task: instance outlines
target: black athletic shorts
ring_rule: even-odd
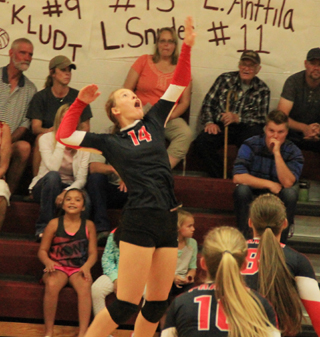
[[[147,247],[154,247],[158,248],[165,247],[177,247],[178,243],[177,239],[178,235],[177,226],[177,212],[172,210],[172,212],[163,210],[148,208],[143,208],[139,209],[128,209],[124,211],[121,221],[121,231],[120,240],[126,242],[140,246]]]

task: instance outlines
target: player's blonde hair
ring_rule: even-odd
[[[116,102],[115,93],[121,89],[117,89],[110,94],[107,101],[105,105],[106,112],[109,119],[114,123],[114,127],[113,128],[112,133],[115,133],[121,129],[121,128],[117,119],[113,113],[112,112],[112,108],[115,107]]]
[[[241,274],[240,270],[245,261],[247,253],[247,245],[244,237],[238,230],[232,227],[221,226],[209,231],[205,238],[202,253],[204,257],[210,278],[215,281],[216,289],[216,297],[222,306],[228,321],[229,329],[228,337],[238,337],[242,336],[251,337],[261,336],[266,337],[270,335],[271,324],[261,303],[250,290],[246,288]]]
[[[191,218],[193,218],[193,215],[191,213],[184,210],[180,208],[177,210],[178,220],[178,224],[177,222],[178,229],[180,229],[185,220],[190,217]]]
[[[251,204],[249,216],[258,235],[261,236],[258,248],[259,264],[258,291],[272,303],[278,316],[280,330],[287,335],[295,335],[300,332],[301,326],[302,314],[300,297],[297,290],[295,281],[287,266],[283,250],[275,236],[281,233],[283,225],[286,220],[286,209],[282,201],[276,196],[272,194],[264,194],[255,199]]]

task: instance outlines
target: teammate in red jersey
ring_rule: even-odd
[[[219,227],[210,231],[205,238],[202,252],[201,265],[208,273],[209,282],[194,288],[175,298],[169,309],[166,320],[165,327],[160,337],[245,337],[267,337],[278,337],[281,333],[275,328],[277,324],[275,312],[268,301],[257,293],[247,288],[240,273],[240,269],[244,265],[247,253],[247,245],[244,237],[237,229],[230,227]]]
[[[320,336],[320,293],[318,284],[311,264],[307,257],[285,245],[280,243],[281,231],[287,227],[286,210],[284,205],[280,199],[272,194],[264,194],[255,199],[251,205],[249,217],[249,226],[253,228],[254,239],[248,241],[247,268],[241,272],[246,276],[245,279],[248,286],[258,291],[272,303],[277,313],[279,321],[279,327],[286,336],[296,335],[300,331],[302,315],[300,301],[303,303],[309,315],[317,335]]]

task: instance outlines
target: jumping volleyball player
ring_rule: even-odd
[[[107,115],[121,131],[111,134],[97,134],[76,130],[79,118],[84,108],[99,96],[98,88],[95,84],[87,86],[80,91],[78,97],[64,117],[57,134],[57,140],[71,147],[85,147],[98,149],[115,168],[128,188],[128,200],[122,216],[122,231],[120,239],[120,254],[118,280],[117,300],[108,307],[99,312],[87,332],[86,337],[100,337],[109,335],[117,326],[126,322],[137,310],[145,285],[147,285],[146,302],[136,320],[134,331],[135,337],[150,337],[154,335],[158,322],[166,310],[168,296],[174,277],[177,260],[177,218],[176,209],[178,205],[174,195],[171,169],[165,146],[164,127],[176,103],[191,79],[190,64],[190,54],[195,38],[192,25],[192,18],[188,17],[185,23],[185,37],[180,56],[171,84],[165,93],[144,117],[141,102],[131,90],[119,89],[111,94],[106,104]]]

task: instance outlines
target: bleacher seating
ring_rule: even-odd
[[[40,244],[35,242],[34,232],[36,219],[38,215],[39,205],[33,202],[27,202],[14,197],[8,210],[5,221],[0,234],[0,317],[6,318],[43,320],[43,301],[44,287],[40,282],[43,267],[36,255]],[[232,194],[235,186],[230,179],[213,179],[206,177],[183,176],[175,174],[175,191],[177,198],[195,217],[195,229],[194,237],[201,248],[205,233],[212,227],[223,225],[236,226],[236,220],[233,211],[233,201]],[[77,322],[78,318],[77,309],[77,298],[74,290],[70,287],[65,287],[60,294],[56,320],[67,322]],[[196,154],[191,152],[187,159],[187,171],[201,171],[199,175],[203,175],[203,167],[201,161],[197,159]],[[315,177],[312,172],[318,164],[313,156],[308,154],[305,161],[314,160],[312,169],[304,167],[304,178],[310,179]],[[108,214],[111,220],[112,227],[116,227],[121,214],[121,210],[109,210]],[[104,249],[99,247],[99,260],[92,270],[93,278],[97,278],[102,273],[100,259]],[[236,147],[230,147],[229,154],[229,174],[236,152]],[[199,269],[197,273],[197,281],[203,280],[203,272]],[[107,299],[107,304],[114,300],[114,295],[109,295]],[[133,325],[134,318],[127,323]],[[306,335],[313,336],[312,332]]]
[[[21,317],[39,319],[43,317],[42,306],[44,286],[39,283],[42,273],[43,266],[38,259],[37,254],[39,244],[34,241],[35,222],[38,215],[39,205],[33,202],[13,201],[8,209],[7,215],[2,230],[0,242],[0,317]],[[233,183],[229,180],[219,180],[215,182],[209,178],[195,178],[175,176],[176,194],[186,207],[193,207],[199,209],[194,212],[196,227],[194,236],[200,245],[206,232],[212,227],[224,224],[234,226],[236,225],[235,217],[232,212],[232,201]],[[66,287],[59,296],[59,308],[65,308],[61,313],[58,309],[57,320],[76,321],[77,317],[76,295],[72,288]],[[121,210],[108,210],[112,226],[116,228],[121,212]],[[97,278],[102,272],[99,261],[92,270],[93,277]],[[99,248],[99,257],[103,252],[103,248]],[[20,301],[23,296],[23,302]]]
[[[310,151],[303,150],[302,153],[304,157],[304,165],[302,173],[300,178],[312,180],[320,181],[320,169],[319,171],[320,163],[320,153],[317,153]],[[186,171],[206,172],[205,166],[202,160],[198,155],[194,148],[192,143],[186,158]],[[238,149],[235,145],[229,145],[228,147],[227,173],[229,178],[232,176],[232,172],[233,164],[235,160],[237,155]],[[179,163],[178,167],[182,172],[182,163]],[[223,155],[223,148],[219,152],[222,159]]]

